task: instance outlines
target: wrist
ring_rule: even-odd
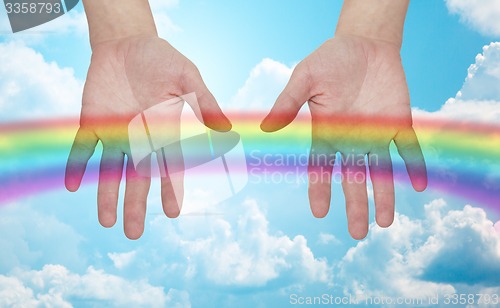
[[[90,41],[92,49],[103,43],[111,41],[124,39],[130,37],[149,37],[153,36],[157,37],[157,32],[153,17],[147,0],[108,0],[104,1],[100,0],[84,0],[83,2],[88,20]]]
[[[357,0],[345,0],[339,19],[335,34],[337,36],[354,36],[387,42],[400,48],[402,44],[404,24],[406,14],[409,2],[409,0],[379,0],[375,1]]]

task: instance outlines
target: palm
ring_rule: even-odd
[[[141,112],[161,102],[183,94],[180,81],[185,72],[185,68],[193,64],[163,40],[146,38],[107,43],[103,46],[99,46],[94,52],[83,95],[81,125],[90,128],[103,143],[117,147],[125,153],[129,153],[127,136],[127,126],[131,119]],[[164,59],[171,59],[166,64]]]
[[[293,120],[303,102],[308,101],[312,118],[312,153],[309,166],[309,193],[312,212],[317,217],[324,217],[329,210],[331,189],[330,182],[335,155],[339,151],[342,155],[342,164],[343,185],[350,233],[356,238],[362,238],[366,235],[368,226],[365,155],[368,155],[368,163],[373,184],[377,211],[377,222],[382,226],[388,226],[393,222],[394,208],[394,191],[392,173],[392,166],[389,150],[390,141],[395,140],[401,155],[404,159],[415,189],[424,190],[426,185],[425,167],[419,146],[412,128],[412,122],[408,90],[398,48],[388,43],[356,37],[338,37],[328,41],[299,64],[295,70],[289,83],[278,99],[270,114],[262,124],[264,130],[271,131],[281,128]],[[312,178],[324,178],[326,172],[328,181],[311,181]],[[320,157],[329,157],[328,162]]]
[[[343,129],[331,130],[324,130],[319,127],[315,127],[315,138],[324,139],[335,145],[338,151],[347,153],[353,149],[366,153],[381,145],[386,146],[396,135],[399,129],[394,125],[384,125],[383,129],[374,130],[372,125],[365,126],[357,124],[364,118],[378,119],[398,119],[398,124],[405,126],[411,126],[411,116],[408,91],[403,70],[397,49],[389,44],[357,39],[336,38],[326,42],[320,49],[304,60],[304,65],[308,68],[311,81],[311,89],[310,108],[313,119],[319,119],[326,117],[335,119],[340,128],[347,126]],[[368,135],[371,142],[364,142]]]
[[[215,100],[204,84],[196,67],[186,58],[165,41],[155,37],[140,37],[103,43],[95,49],[84,90],[80,126],[68,162],[66,177],[66,187],[71,191],[77,191],[85,170],[87,161],[91,156],[99,139],[103,145],[98,191],[98,200],[99,220],[103,226],[110,227],[115,224],[118,195],[124,161],[124,154],[128,155],[127,166],[127,182],[125,194],[124,215],[125,233],[130,238],[139,238],[143,231],[146,202],[150,184],[150,177],[138,172],[131,161],[131,152],[128,140],[128,125],[132,118],[149,108],[168,99],[188,93],[195,92],[198,98],[200,116],[206,125],[217,130],[230,130],[230,123],[222,113]],[[182,200],[176,200],[169,176],[162,178],[162,198],[164,211],[170,218],[179,215]],[[167,119],[173,131],[178,130],[181,109],[177,108],[172,116]],[[149,162],[145,161],[142,167],[149,169]]]

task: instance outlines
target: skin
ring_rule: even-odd
[[[293,121],[304,102],[308,102],[312,119],[312,144],[311,153],[329,155],[340,152],[342,156],[341,171],[343,178],[342,185],[345,197],[349,232],[354,239],[362,239],[368,234],[368,199],[367,194],[365,156],[373,185],[377,223],[382,227],[390,227],[394,218],[394,190],[392,164],[389,152],[390,142],[394,140],[400,154],[404,160],[414,189],[421,192],[427,187],[427,177],[424,159],[413,128],[408,89],[400,56],[404,19],[409,1],[383,0],[379,1],[345,0],[335,37],[329,40],[297,65],[288,84],[261,125],[262,131],[271,132],[281,129]],[[324,217],[328,212],[331,200],[331,177],[334,161],[316,163],[310,158],[309,169],[309,199],[313,216]]]
[[[349,180],[349,175],[365,175],[364,158],[368,155],[370,174],[374,187],[377,222],[385,228],[392,223],[394,215],[394,191],[390,158],[388,149],[390,142],[394,140],[405,163],[414,187],[419,191],[424,190],[427,184],[425,165],[412,125],[408,91],[399,55],[405,14],[408,4],[408,0],[345,0],[335,37],[329,40],[297,66],[290,81],[261,127],[265,131],[278,130],[291,122],[304,102],[308,101],[312,116],[312,152],[320,154],[343,153],[342,172],[347,180],[343,181],[349,227],[352,236],[357,239],[365,237],[368,230],[368,215],[366,185],[364,181]],[[130,157],[130,149],[126,139],[128,123],[135,115],[152,106],[174,97],[192,92],[196,93],[204,123],[211,128],[222,131],[231,129],[231,124],[222,113],[195,66],[165,41],[158,38],[148,2],[144,0],[131,1],[113,0],[84,0],[93,53],[83,96],[81,122],[68,162],[66,174],[66,187],[73,192],[79,188],[87,162],[92,155],[99,139],[103,145],[98,193],[98,216],[102,226],[111,227],[116,221],[116,209],[125,156]],[[145,162],[136,171],[128,159],[126,171],[126,186],[124,206],[124,228],[127,238],[136,239],[142,235],[150,177],[139,169],[149,170],[149,163]],[[326,216],[330,203],[330,181],[310,182],[309,193],[313,214],[318,217]],[[170,217],[177,217],[182,200],[175,199],[169,176],[162,178],[162,200],[165,213]],[[309,164],[310,179],[319,172],[331,175],[333,161],[325,165]],[[172,114],[172,127],[178,126],[178,114]],[[109,126],[110,118],[115,125]]]
[[[84,2],[89,23],[90,37],[93,52],[83,95],[80,125],[68,160],[65,185],[70,192],[78,190],[88,162],[99,140],[103,144],[98,190],[98,219],[104,227],[113,227],[117,218],[116,212],[123,167],[126,163],[126,187],[124,201],[124,234],[131,239],[137,239],[143,234],[147,197],[151,180],[148,174],[150,162],[146,160],[136,170],[131,161],[131,155],[127,135],[128,124],[133,117],[152,106],[187,93],[196,92],[204,124],[213,129],[223,131],[231,129],[231,125],[218,106],[214,97],[206,87],[196,66],[164,40],[158,38],[147,1],[131,1],[115,3],[115,0],[105,1],[88,0]],[[176,199],[170,177],[161,177],[162,200],[164,212],[169,217],[178,217],[182,201]],[[180,109],[168,119],[174,131],[178,130],[180,118]],[[119,10],[113,10],[115,5],[120,6]]]

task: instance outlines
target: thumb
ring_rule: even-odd
[[[310,89],[309,78],[302,65],[304,65],[299,63],[295,69],[288,83],[283,91],[278,98],[270,112],[262,122],[260,126],[264,132],[273,132],[283,128],[289,124],[294,120],[303,104],[310,98]]]
[[[194,92],[196,99],[186,99],[198,118],[203,122],[203,124],[212,129],[218,131],[231,131],[232,125],[228,118],[224,114],[218,105],[216,100],[203,81],[198,69],[192,64],[184,75],[182,86],[183,93],[190,93]]]

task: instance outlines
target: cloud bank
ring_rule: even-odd
[[[238,108],[238,110],[269,110],[273,105],[281,91],[283,90],[289,79],[292,73],[293,69],[277,61],[267,58],[265,58],[252,69],[249,76],[243,86],[239,88],[236,94],[231,100],[229,106]]]
[[[152,222],[152,232],[159,234],[165,246],[170,250],[176,250],[185,257],[187,264],[183,274],[186,280],[200,275],[209,282],[221,286],[233,286],[250,287],[263,286],[272,282],[285,287],[290,280],[300,283],[319,283],[330,284],[332,279],[332,271],[326,260],[316,258],[308,245],[306,238],[302,235],[298,235],[292,238],[282,234],[273,234],[269,228],[269,222],[255,200],[247,200],[241,207],[241,214],[233,220],[227,220],[223,218],[209,218],[202,227],[192,225],[189,220],[184,220],[176,227],[170,224],[165,229],[165,218],[161,217]]]
[[[462,87],[457,93],[456,97],[450,99],[436,112],[428,112],[416,109],[415,114],[436,119],[444,119],[465,122],[476,122],[494,124],[500,123],[500,85],[500,42],[492,42],[491,44],[484,46],[482,52],[476,56],[475,63],[468,68],[467,76]]]
[[[0,111],[0,121],[6,121],[63,116],[78,116],[81,104],[81,95],[83,88],[83,82],[75,78],[73,68],[61,68],[56,62],[47,62],[41,54],[19,42],[0,43],[0,86]]]
[[[490,286],[498,286],[498,278],[500,274],[500,233],[495,229],[492,221],[488,220],[484,210],[467,205],[461,210],[450,210],[444,200],[438,198],[425,206],[425,216],[421,219],[411,219],[405,215],[397,214],[393,226],[388,229],[382,229],[372,224],[368,238],[349,250],[339,264],[339,278],[344,284],[345,293],[367,296],[386,296],[424,299],[437,294],[451,294],[456,292],[456,288],[461,285]]]
[[[5,307],[10,306],[35,307],[39,306],[50,307],[72,307],[75,302],[85,305],[103,305],[115,307],[131,306],[138,307],[190,307],[189,296],[186,292],[171,289],[166,294],[162,287],[152,286],[146,280],[130,281],[91,267],[83,274],[72,273],[65,267],[61,265],[53,265],[47,264],[40,270],[27,270],[15,269],[10,276],[0,275],[0,306]]]
[[[500,37],[500,3],[496,0],[444,0],[450,13],[458,15],[461,21],[474,29],[484,35]]]

